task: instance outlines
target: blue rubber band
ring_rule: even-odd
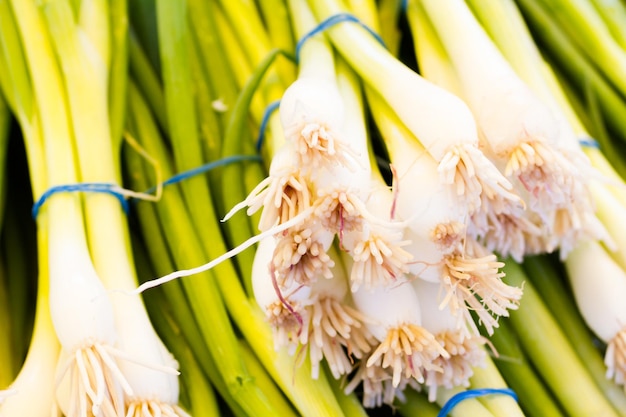
[[[218,167],[237,162],[244,161],[260,161],[263,159],[258,155],[234,155],[223,158],[177,174],[162,182],[161,185],[164,186],[175,184],[194,176],[200,175]],[[155,186],[145,191],[144,193],[153,193],[157,187]]]
[[[259,132],[256,141],[255,147],[257,152],[260,152],[263,144],[265,133],[270,117],[273,113],[278,108],[280,104],[280,100],[277,100],[270,103],[266,108],[263,115],[259,129]]]
[[[446,417],[458,403],[464,400],[488,395],[497,394],[508,395],[515,399],[515,401],[519,401],[518,400],[517,394],[512,390],[508,388],[499,389],[489,388],[482,389],[475,389],[463,391],[456,394],[451,397],[444,405],[441,409],[437,416],[438,417]]]
[[[385,46],[385,44],[381,37],[374,31],[362,22],[354,15],[347,13],[338,13],[340,14],[332,15],[321,22],[314,28],[300,39],[297,44],[295,50],[296,62],[299,62],[300,55],[300,51],[303,45],[307,40],[316,35],[341,22],[350,22],[357,23],[369,32],[381,45]]]
[[[31,213],[32,213],[32,217],[36,219],[41,208],[48,198],[57,193],[66,192],[90,192],[110,194],[116,197],[120,202],[125,212],[128,212],[128,202],[125,196],[120,192],[120,188],[117,184],[111,183],[97,183],[80,183],[59,185],[51,187],[44,192],[34,204]]]
[[[590,147],[599,149],[600,148],[599,144],[594,138],[590,137],[582,137],[578,139],[579,144],[584,147]]]

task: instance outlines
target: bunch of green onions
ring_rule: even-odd
[[[0,242],[0,416],[358,416],[399,414],[409,416],[626,416],[626,243],[619,216],[626,206],[621,127],[626,91],[620,71],[626,57],[622,18],[626,5],[590,0],[543,2],[535,0],[265,0],[261,1],[145,0],[0,0]],[[30,189],[32,199],[7,198]],[[604,66],[585,53],[596,49]],[[569,31],[572,21],[586,31]]]

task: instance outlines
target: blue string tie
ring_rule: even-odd
[[[492,395],[496,394],[501,395],[507,395],[518,401],[517,394],[512,390],[508,388],[497,389],[493,388],[486,388],[482,389],[473,389],[460,392],[452,396],[443,406],[437,416],[438,417],[446,417],[458,403],[467,399],[480,397],[488,395]]]
[[[599,144],[594,138],[587,136],[578,139],[579,144],[584,147],[590,147],[598,149],[600,148]]]
[[[164,186],[175,184],[181,182],[186,179],[208,172],[216,168],[233,163],[244,161],[260,161],[263,159],[258,155],[233,155],[204,164],[200,166],[177,174],[162,182],[161,185]],[[153,193],[157,188],[155,185],[143,193],[149,194]]]
[[[33,205],[31,213],[33,218],[37,218],[41,208],[50,197],[58,193],[72,192],[101,193],[112,195],[118,199],[126,214],[129,210],[129,197],[133,202],[141,199],[134,196],[130,196],[128,192],[115,183],[95,182],[83,182],[85,183],[66,184],[53,186],[46,190]],[[263,159],[258,155],[235,155],[226,157],[180,173],[175,175],[161,183],[162,186],[178,183],[186,179],[209,171],[218,167],[237,162],[244,161],[260,161]],[[156,185],[142,194],[148,194],[153,192],[157,189]]]
[[[48,199],[55,194],[65,192],[88,192],[109,194],[115,196],[120,202],[125,212],[128,212],[128,202],[119,185],[112,183],[87,182],[83,183],[67,184],[53,186],[51,187],[44,192],[34,204],[31,212],[32,217],[36,219],[41,208]]]
[[[274,111],[278,109],[280,104],[280,100],[277,100],[270,103],[266,108],[263,115],[259,129],[259,132],[256,141],[255,147],[257,152],[260,152],[263,144],[266,129],[270,118]]]
[[[296,62],[299,62],[301,48],[306,41],[316,35],[325,31],[326,30],[339,23],[346,22],[351,22],[356,23],[361,26],[369,32],[381,45],[385,46],[385,44],[381,37],[373,30],[361,21],[355,16],[349,13],[338,13],[327,18],[322,21],[315,27],[301,38],[297,43],[295,49]]]

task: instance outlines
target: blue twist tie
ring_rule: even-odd
[[[458,403],[464,400],[488,395],[497,394],[508,395],[518,401],[517,394],[512,390],[508,388],[499,389],[489,388],[485,388],[483,389],[475,389],[463,391],[456,394],[451,397],[444,405],[441,409],[437,416],[438,417],[446,417]]]
[[[280,100],[277,100],[270,103],[265,110],[260,125],[255,147],[257,152],[260,152],[263,144],[264,139],[265,131],[267,127],[270,117],[273,113],[278,108],[280,104]]]
[[[125,212],[128,212],[128,202],[118,185],[113,183],[78,183],[72,184],[59,185],[51,187],[44,192],[34,204],[32,210],[32,217],[36,219],[40,209],[49,197],[57,193],[66,192],[90,192],[110,194],[116,197],[120,202]]]
[[[258,155],[234,155],[223,158],[177,174],[162,182],[161,185],[165,186],[175,184],[194,176],[200,175],[218,167],[237,162],[244,161],[260,161],[263,159]],[[157,187],[152,187],[143,193],[151,193],[155,191]]]
[[[599,149],[600,148],[599,144],[594,138],[590,137],[582,137],[578,139],[579,144],[584,147],[590,147]]]
[[[325,19],[309,32],[302,37],[298,42],[295,49],[296,61],[299,63],[300,51],[304,43],[310,38],[341,22],[350,22],[357,23],[369,32],[381,45],[385,46],[385,44],[381,37],[373,30],[362,22],[354,15],[347,13],[338,13],[340,14],[333,15]]]

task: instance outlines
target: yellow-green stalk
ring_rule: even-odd
[[[301,414],[306,415],[341,415],[340,409],[329,388],[322,379],[314,382],[310,380],[310,368],[306,366],[299,367],[294,370],[292,358],[273,350],[271,332],[265,321],[262,313],[244,293],[232,264],[226,262],[217,267],[215,271],[187,278],[181,281],[196,316],[196,320],[203,333],[207,344],[213,339],[217,318],[208,316],[205,310],[207,306],[216,307],[216,302],[207,302],[207,298],[217,295],[217,290],[208,291],[206,286],[216,281],[220,288],[231,315],[257,355],[270,374]],[[162,200],[157,206],[163,230],[169,241],[169,247],[178,269],[198,265],[225,252],[225,248],[221,239],[215,239],[220,235],[213,232],[199,237],[190,220],[189,215],[182,204],[183,200],[174,188],[165,192]],[[144,105],[140,116],[136,113],[139,109],[134,105],[131,114],[136,114],[137,137],[149,153],[161,162],[162,171],[165,178],[174,174],[168,163],[169,159],[157,137],[158,131]],[[246,371],[237,374],[241,384],[228,378],[233,373],[223,373],[228,388],[232,390],[233,396],[241,402],[241,389],[251,389],[252,380]],[[220,339],[217,343],[220,352],[232,354],[237,350],[230,348],[224,352],[225,339]],[[211,249],[209,254],[204,253],[200,237]],[[225,329],[218,334],[228,334]],[[137,103],[138,97],[130,101]],[[205,217],[204,221],[212,222]]]
[[[492,361],[497,367],[500,373],[505,379],[508,385],[516,394],[522,408],[527,415],[538,415],[554,417],[563,417],[565,414],[559,406],[554,395],[543,381],[526,354],[523,350],[517,335],[512,328],[509,321],[502,321],[497,332],[490,336],[489,341],[496,351]]]
[[[246,414],[233,398],[212,357],[180,282],[174,282],[143,295],[156,330],[177,358],[186,354],[178,350],[186,346],[191,349],[204,375],[216,389],[231,411],[239,417]],[[175,269],[173,260],[161,227],[155,205],[145,204],[136,204],[134,208],[140,225],[137,234],[133,234],[133,245],[139,278],[142,282],[152,278],[157,274],[164,274]],[[127,148],[123,150],[127,177],[130,185],[137,189],[149,189],[152,185],[146,173],[145,161],[133,149]],[[129,93],[130,103],[134,109],[129,121],[129,129],[133,132],[142,130],[142,123],[135,123],[135,114],[148,111],[145,103],[139,105],[136,98],[138,91],[131,80]],[[183,364],[181,372],[183,376],[187,371]]]
[[[622,75],[626,70],[626,50],[622,48],[611,34],[610,29],[603,21],[592,3],[587,0],[572,0],[564,1],[560,0],[548,2],[531,0],[520,2],[527,5],[534,3],[550,15],[552,22],[563,30],[571,41],[572,46],[583,54],[589,62],[609,80],[622,95],[626,94],[626,81]]]
[[[440,407],[435,403],[429,401],[426,394],[417,392],[413,390],[408,390],[405,394],[405,399],[401,401],[399,399],[393,406],[398,410],[399,414],[405,417],[439,417]]]
[[[453,417],[475,416],[478,417],[498,417],[498,415],[494,414],[476,398],[469,397],[458,403],[455,407],[451,409],[449,415]],[[436,403],[442,408],[454,395],[464,392],[465,388],[456,387],[451,389],[443,389],[438,392]]]
[[[86,413],[88,409],[95,413],[102,411],[106,413],[119,412],[123,409],[123,394],[131,391],[116,363],[119,353],[114,346],[117,337],[113,319],[113,308],[90,257],[84,227],[80,193],[58,193],[49,197],[38,213],[38,221],[47,221],[48,235],[48,264],[50,276],[50,310],[56,333],[64,349],[58,363],[57,401],[65,413]],[[44,145],[48,187],[59,186],[76,183],[79,179],[72,142],[72,135],[67,108],[67,96],[63,90],[60,72],[41,13],[48,10],[44,4],[41,11],[34,4],[14,1],[12,5],[20,32],[32,82],[35,100],[41,119],[42,136]],[[86,355],[87,361],[80,360]]]
[[[89,22],[74,21],[69,3],[58,2],[46,10],[47,21],[64,74],[72,74],[65,77],[64,83],[67,93],[81,177],[82,181],[120,184],[121,176],[117,164],[119,138],[112,138],[108,110],[108,82],[109,54],[107,8],[104,2],[95,2]],[[133,391],[125,400],[126,411],[134,416],[144,415],[148,408],[153,412],[169,410],[180,415],[185,415],[177,406],[179,390],[176,361],[165,348],[155,332],[140,297],[130,297],[120,292],[114,292],[109,294],[114,306],[116,327],[118,335],[116,346],[128,357],[118,365]],[[94,194],[85,197],[85,209],[90,253],[100,277],[107,288],[117,290],[130,290],[138,285],[131,253],[125,215],[117,197],[106,194]],[[78,34],[87,23],[100,29],[95,33],[87,32],[87,37],[80,39]]]
[[[0,413],[8,417],[14,417],[26,415],[48,415],[52,410],[56,410],[54,386],[55,382],[55,368],[60,350],[60,346],[51,320],[48,299],[49,293],[47,224],[43,221],[37,221],[38,269],[38,289],[35,310],[34,328],[27,356],[17,376],[6,393],[6,398],[0,406]],[[0,86],[21,128],[28,159],[32,193],[35,200],[45,191],[47,185],[45,173],[46,166],[40,126],[32,88],[17,26],[10,3],[0,1]]]
[[[626,19],[626,4],[623,2],[611,0],[590,0],[599,15],[603,20],[605,25],[608,27],[609,31],[617,43],[626,51],[626,29],[623,24]]]
[[[269,34],[263,24],[262,19],[255,6],[252,2],[240,0],[233,1],[229,0],[220,0],[219,3],[230,23],[232,27],[237,28],[236,34],[240,41],[252,66],[258,65],[270,51],[272,47]],[[281,83],[285,86],[292,80],[293,74],[287,66],[279,66],[276,72],[272,71],[270,78],[278,77]]]
[[[131,32],[129,36],[129,70],[135,81],[136,85],[141,91],[146,98],[152,112],[160,127],[166,131],[169,131],[169,126],[166,114],[165,103],[165,99],[160,80],[147,55],[140,44],[136,36]]]
[[[626,104],[621,95],[588,59],[583,54],[578,48],[568,47],[562,45],[569,45],[571,41],[560,25],[554,23],[552,15],[541,5],[536,2],[527,0],[518,0],[518,4],[535,37],[553,66],[558,69],[559,73],[565,75],[572,85],[577,86],[574,90],[578,99],[586,101],[585,112],[597,105],[604,123],[613,136],[621,142],[625,139],[622,132],[626,131]],[[621,167],[612,160],[618,159],[616,155],[605,155],[617,169]],[[623,169],[619,172],[624,175]]]
[[[566,277],[562,270],[562,265],[555,265],[548,256],[526,258],[523,265],[528,277],[536,288],[554,316],[559,322],[561,328],[568,338],[576,347],[576,352],[592,375],[593,379],[613,405],[615,409],[622,416],[626,415],[626,395],[623,389],[612,381],[606,378],[606,368],[601,351],[596,344],[594,337],[578,309],[571,291],[566,282]]]
[[[491,358],[488,355],[483,366],[475,367],[473,376],[470,379],[470,389],[503,389],[509,387]],[[496,416],[519,417],[524,417],[524,414],[519,405],[516,399],[508,395],[501,395],[497,394],[480,397],[479,401]],[[487,346],[485,349],[489,349]]]
[[[524,285],[524,295],[518,311],[512,313],[509,320],[518,335],[520,342],[528,356],[565,411],[573,417],[580,416],[600,415],[607,416],[618,416],[603,393],[592,380],[584,365],[578,357],[574,347],[570,343],[560,328],[556,319],[552,316],[532,284],[528,281],[521,266],[514,262],[506,262],[505,270],[507,282],[513,285]],[[570,381],[576,381],[575,385]]]

